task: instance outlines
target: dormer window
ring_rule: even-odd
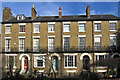
[[[17,20],[24,20],[25,18],[25,16],[23,15],[18,15],[17,18]]]

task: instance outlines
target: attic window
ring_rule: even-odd
[[[17,18],[17,20],[24,20],[25,18],[25,16],[23,15],[18,15]]]

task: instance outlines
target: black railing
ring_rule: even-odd
[[[102,46],[104,47],[98,46],[94,48],[90,47],[91,46],[79,48],[74,47],[70,48],[71,47],[67,48],[63,48],[54,46],[53,48],[49,48],[48,50],[48,47],[41,47],[32,49],[31,50],[29,46],[29,48],[24,48],[24,50],[20,51],[19,48],[13,47],[10,48],[10,50],[5,50],[8,48],[2,47],[2,52],[106,52],[113,51],[111,52],[116,51],[117,53],[118,49],[116,47],[112,46],[106,46],[108,47]]]

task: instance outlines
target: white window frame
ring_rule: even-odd
[[[34,55],[34,67],[37,68],[44,68],[45,66],[45,60],[46,62],[45,58],[46,59],[45,55],[41,55],[43,54],[39,55],[41,54],[36,55],[38,54]],[[37,66],[37,60],[43,60],[43,66]],[[41,57],[43,58],[38,58]]]
[[[117,35],[110,35],[110,40],[111,42],[111,37],[115,37],[116,39],[116,50],[117,48]],[[111,47],[111,43],[110,41],[110,45]]]
[[[71,22],[63,22],[63,32],[70,32],[70,24]],[[66,27],[69,27],[69,31],[67,31],[65,30]],[[67,24],[69,24],[67,25]],[[68,26],[69,25],[69,26]]]
[[[75,64],[75,55],[76,57],[76,62],[77,60],[77,54],[73,55],[75,54],[71,55],[73,54],[68,55],[70,54],[65,54],[64,57],[64,68],[73,68],[77,68],[77,61],[76,63],[76,67]],[[73,66],[71,67],[72,66],[68,66],[68,56],[73,56]],[[67,67],[65,65],[65,56],[67,56]]]
[[[78,43],[80,43],[79,40],[81,37],[85,38],[85,49],[86,47],[86,35],[78,35]],[[79,44],[78,46],[80,46]]]
[[[84,30],[80,30],[80,25],[79,28],[79,32],[85,32],[86,31],[85,28],[86,24],[84,23],[79,23],[79,25],[82,24],[84,24]],[[83,25],[82,26],[83,28]]]
[[[25,34],[25,32],[20,32],[20,26],[23,25],[24,25],[26,29],[26,23],[18,23],[19,25],[19,34]]]
[[[33,52],[39,52],[37,51],[36,50],[36,48],[34,48],[36,45],[34,44],[35,42],[34,43],[35,39],[39,39],[38,41],[39,41],[38,45],[39,43],[39,45],[37,50],[40,50],[39,49],[40,47],[40,37],[38,36],[39,37],[35,36],[34,35],[33,39]],[[36,42],[36,44],[37,44],[37,43]]]
[[[55,22],[48,22],[48,29],[48,33],[54,33],[55,31],[55,26]],[[50,26],[49,28],[49,25],[54,25],[54,26],[52,26],[54,30],[50,31],[52,30],[49,30]]]
[[[11,28],[12,24],[5,24],[5,34],[11,34]],[[6,29],[6,26],[7,28],[9,25],[10,28],[9,33]]]
[[[116,30],[111,30],[110,28],[111,33],[113,31],[117,31],[117,25],[117,21],[109,21],[110,25],[112,23],[115,23],[116,25]],[[110,26],[110,27],[111,27],[112,26]]]
[[[101,30],[101,23],[94,23],[94,31],[96,32],[100,32]],[[100,30],[98,30],[96,25],[97,25],[100,24]]]
[[[40,33],[40,23],[33,23],[33,33]],[[36,29],[38,29],[38,32],[36,32]],[[36,28],[36,29],[35,29]]]
[[[70,39],[70,35],[63,35],[63,50],[64,50],[64,38],[68,37]],[[70,43],[70,40],[69,40],[69,43]],[[70,45],[70,44],[69,45]]]
[[[10,52],[11,48],[11,37],[5,37],[5,49],[6,52]],[[10,40],[10,43],[8,44],[6,43],[7,41],[6,40]],[[9,45],[9,49],[6,49],[8,45]],[[6,45],[7,45],[7,46],[6,47]]]
[[[94,49],[95,47],[95,38],[100,38],[100,43],[102,42],[101,38],[102,40],[102,35],[94,35]],[[101,46],[102,48],[102,45]]]
[[[19,39],[19,51],[22,51],[22,53],[25,49],[25,36],[18,37]],[[20,39],[24,39],[24,46],[23,44],[24,48],[24,49],[21,50],[20,47]]]
[[[54,51],[55,47],[55,36],[48,36],[48,51]],[[49,39],[52,38],[53,38],[53,44],[52,45],[53,49],[51,49],[49,43],[50,45],[50,43]]]

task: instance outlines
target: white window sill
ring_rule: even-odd
[[[93,30],[96,32],[101,32],[101,30]]]
[[[19,50],[19,52],[24,52],[24,50]]]
[[[48,33],[54,33],[56,31],[48,31]]]
[[[39,32],[32,32],[35,33],[41,33]]]
[[[13,66],[13,68],[18,68],[15,66]]]
[[[46,68],[44,67],[33,67],[36,68]]]
[[[66,68],[78,68],[76,67],[63,67]]]
[[[78,31],[81,32],[86,32],[84,31]]]
[[[25,34],[25,32],[19,32],[19,34]]]
[[[65,32],[71,32],[69,31],[62,31]]]
[[[7,32],[4,34],[11,34],[11,32]]]
[[[8,68],[8,66],[4,67],[7,68]]]
[[[112,32],[117,30],[110,30]]]

